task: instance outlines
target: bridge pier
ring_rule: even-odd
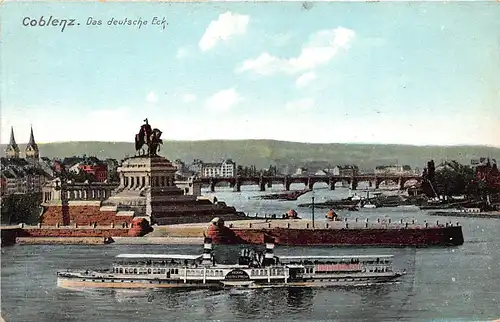
[[[352,190],[357,190],[357,187],[358,183],[357,179],[353,178],[351,179],[350,188]]]
[[[399,177],[398,181],[399,189],[400,190],[404,190],[404,185],[406,181],[404,181],[402,177]]]
[[[241,192],[241,185],[238,181],[234,186],[233,188],[233,192]]]
[[[285,188],[285,191],[289,191],[290,190],[290,186],[291,184],[289,176],[285,176],[283,180],[283,184]]]
[[[267,187],[270,188],[272,188],[272,180],[269,180],[267,183]]]
[[[260,191],[265,191],[266,182],[263,177],[262,175],[259,179],[259,187]]]
[[[307,185],[307,186],[309,190],[313,190],[314,182],[313,180],[309,179],[308,178]]]
[[[335,190],[336,181],[330,179],[329,184],[330,190],[333,190],[331,191]]]
[[[210,190],[211,192],[215,192],[215,181],[211,180],[210,183]]]

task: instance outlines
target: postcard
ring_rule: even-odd
[[[497,165],[500,155],[500,5],[498,1],[362,1],[204,2],[108,1],[2,1],[0,26],[1,200],[1,314],[3,321],[192,321],[298,320],[303,321],[491,321],[500,318],[499,252],[500,246],[500,175]]]

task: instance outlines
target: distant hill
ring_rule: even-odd
[[[225,158],[232,158],[237,164],[248,165],[254,164],[257,168],[266,168],[271,165],[295,167],[300,165],[323,166],[341,164],[356,164],[362,169],[373,169],[376,165],[391,164],[397,163],[401,165],[407,164],[413,167],[423,168],[428,160],[432,158],[438,163],[444,159],[455,160],[464,164],[470,164],[471,159],[489,156],[500,160],[500,148],[481,146],[421,146],[399,145],[355,144],[321,144],[303,143],[268,140],[209,140],[207,141],[165,141],[159,154],[171,160],[180,159],[187,163],[191,163],[195,158],[208,162],[215,162]],[[131,157],[135,153],[133,143],[127,142],[66,142],[39,144],[41,155],[51,158],[78,155],[96,156],[100,158],[114,158],[121,161],[127,154]],[[6,145],[1,145],[1,155],[4,156]],[[24,151],[25,145],[19,144],[20,150]]]

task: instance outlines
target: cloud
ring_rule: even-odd
[[[297,78],[296,83],[295,81],[296,86],[300,88],[309,85],[312,81],[316,79],[316,74],[313,72],[306,72]]]
[[[206,51],[212,48],[220,41],[226,41],[233,36],[238,35],[243,35],[246,31],[249,20],[249,16],[247,15],[234,14],[228,11],[228,12],[219,15],[218,19],[211,22],[207,28],[204,34],[199,42],[199,47],[202,51]]]
[[[206,108],[217,111],[226,111],[228,110],[242,99],[240,95],[236,91],[234,88],[229,88],[231,89],[222,90],[216,93],[210,97],[206,100]]]
[[[196,95],[189,93],[185,94],[182,97],[183,102],[188,103],[196,101],[197,98]]]
[[[185,47],[181,47],[177,50],[176,57],[176,58],[180,60],[188,56],[189,54],[189,50]]]
[[[292,111],[306,111],[312,109],[314,106],[315,102],[313,98],[304,98],[302,99],[301,99],[289,102],[285,105],[285,108]]]
[[[343,27],[339,27],[331,30],[321,30],[311,35],[308,42],[303,46],[299,55],[288,59],[275,57],[266,52],[255,58],[245,60],[236,71],[239,72],[251,71],[263,75],[271,75],[279,73],[283,73],[294,74],[311,70],[319,66],[330,62],[340,49],[348,49],[350,43],[355,35],[354,31]]]
[[[158,100],[158,98],[155,92],[154,91],[150,91],[152,92],[149,92],[146,98],[146,100],[148,103],[152,103],[153,104],[157,102]]]

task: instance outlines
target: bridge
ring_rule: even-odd
[[[406,182],[410,180],[422,181],[421,175],[398,175],[362,174],[352,176],[313,176],[291,176],[287,175],[281,176],[247,176],[225,177],[202,177],[197,179],[204,185],[208,185],[213,193],[217,184],[224,182],[229,184],[235,192],[241,192],[241,185],[258,185],[261,191],[265,191],[266,186],[271,188],[273,183],[283,184],[286,191],[290,190],[291,183],[303,183],[307,188],[312,189],[315,183],[322,182],[328,184],[331,190],[335,190],[335,184],[338,182],[347,182],[352,190],[356,190],[359,182],[368,182],[370,187],[378,189],[381,183],[386,182],[393,182],[399,185],[400,189],[403,190]]]

